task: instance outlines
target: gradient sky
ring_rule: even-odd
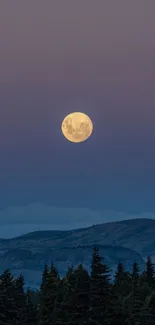
[[[0,7],[0,150],[0,216],[15,207],[23,206],[24,212],[27,205],[39,204],[44,205],[46,215],[46,207],[73,208],[85,208],[96,210],[111,210],[115,212],[122,211],[128,214],[151,212],[155,214],[155,36],[155,0],[133,0],[128,1],[120,0],[77,0],[47,0],[7,1],[1,0]],[[63,137],[60,130],[60,126],[64,116],[73,111],[82,111],[90,116],[94,124],[94,133],[89,140],[81,144],[72,144]],[[14,220],[10,213],[6,222],[13,224]]]

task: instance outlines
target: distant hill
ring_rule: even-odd
[[[144,260],[148,254],[155,258],[155,220],[149,219],[134,219],[97,225],[87,228],[65,231],[40,231],[34,232],[18,237],[11,239],[0,240],[0,260],[1,270],[9,268],[16,273],[18,273],[22,271],[29,283],[32,283],[34,277],[38,286],[43,265],[45,261],[49,263],[53,262],[55,263],[60,274],[63,275],[69,265],[83,263],[88,270],[91,262],[91,255],[94,244],[98,246],[101,254],[104,258],[106,263],[111,267],[114,272],[118,261],[122,261],[129,270],[132,264],[136,259],[142,270],[144,267]]]
[[[93,227],[79,229],[66,231],[38,231],[27,234],[16,238],[10,239],[0,240],[1,248],[8,249],[9,247],[14,248],[34,248],[43,246],[48,248],[50,246],[60,248],[65,246],[72,247],[81,245],[85,245],[97,243],[101,245],[114,245],[121,246],[135,250],[140,253],[145,258],[148,254],[155,255],[155,220],[149,219],[133,219],[131,220],[126,220],[117,222],[113,222],[102,224],[91,226]]]

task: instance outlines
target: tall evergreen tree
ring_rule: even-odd
[[[43,274],[43,278],[41,288],[40,310],[39,316],[39,320],[40,324],[44,324],[51,325],[53,319],[53,322],[55,321],[55,307],[57,292],[59,281],[60,281],[58,273],[54,265],[51,265],[49,272],[46,264],[44,270]],[[53,316],[54,317],[54,321],[53,318]]]
[[[140,312],[143,305],[143,301],[142,299],[140,287],[138,283],[134,282],[132,289],[132,290],[127,296],[125,299],[125,306],[128,312],[127,313],[128,321],[128,325],[136,324],[140,321],[142,321],[142,317],[141,312]]]
[[[31,298],[31,294],[29,288],[26,293],[25,306],[23,314],[23,322],[20,324],[25,325],[37,325],[38,323],[38,313],[37,306],[34,305]]]
[[[101,258],[99,254],[99,250],[95,247],[93,251],[92,258],[91,270],[90,285],[90,325],[98,325],[109,324],[110,318],[109,310],[111,299],[111,287],[110,283],[109,270],[108,266],[101,261]]]
[[[24,284],[24,278],[21,273],[15,281],[14,279],[14,292],[15,304],[17,312],[16,321],[16,325],[23,323],[24,312],[25,302]]]
[[[117,268],[114,278],[114,284],[118,286],[119,286],[123,283],[121,282],[124,282],[124,279],[126,275],[126,272],[123,264],[121,263],[123,262],[119,262],[117,266]]]
[[[137,287],[139,284],[139,277],[140,279],[139,268],[137,263],[136,260],[133,264],[132,277],[132,281],[133,287]]]
[[[57,312],[56,323],[58,325],[66,325],[73,324],[73,316],[75,312],[74,308],[75,306],[74,302],[75,300],[75,294],[76,278],[73,266],[69,267],[66,275],[63,282],[61,282],[61,295],[63,291],[63,297],[60,303],[59,304],[59,308],[57,308]],[[60,297],[60,290],[59,292],[59,299]],[[57,296],[57,300],[58,302],[58,298]]]
[[[74,302],[74,305],[72,315],[72,319],[74,324],[77,325],[79,324],[84,325],[89,324],[89,318],[90,298],[90,279],[88,273],[83,267],[81,264],[75,269],[74,273],[76,279],[72,305]]]
[[[17,316],[17,311],[16,307],[14,293],[15,295],[14,288],[14,280],[12,275],[8,269],[3,272],[3,273],[0,277],[0,325],[14,325],[16,324]]]
[[[66,289],[64,293],[63,299],[60,304],[57,319],[57,324],[69,325],[73,325],[73,324],[77,325],[82,324],[80,325],[85,325],[89,324],[89,290],[90,284],[88,272],[84,269],[82,265],[79,265],[74,271],[73,267],[69,268],[68,272],[67,272],[65,280],[64,285]]]
[[[56,321],[56,306],[57,308],[56,302],[58,291],[60,283],[60,278],[56,268],[54,265],[55,264],[52,264],[49,272],[48,279],[48,292],[47,292],[49,299],[48,310],[49,308],[49,316],[48,318],[49,324],[57,322]]]
[[[71,267],[68,267],[68,270],[66,274],[66,278],[69,288],[73,291],[75,288],[76,280],[75,271],[73,266],[69,266]]]
[[[48,298],[47,294],[48,290],[48,278],[49,272],[47,264],[45,264],[42,276],[42,280],[40,288],[40,300],[39,317],[39,325],[44,325],[44,322],[46,325],[46,319],[48,311]]]
[[[130,293],[131,287],[131,279],[130,274],[126,271],[124,266],[122,262],[119,262],[117,268],[114,278],[114,288],[117,295],[122,295],[122,297],[128,295]]]
[[[155,271],[154,273],[154,267],[151,257],[148,256],[146,264],[146,280],[149,286],[151,287],[153,286],[154,288],[155,282],[154,275]]]

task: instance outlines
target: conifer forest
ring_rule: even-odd
[[[92,253],[92,259],[90,273],[80,264],[77,268],[69,267],[67,273],[63,278],[60,277],[54,265],[45,265],[42,275],[40,290],[34,291],[30,289],[24,290],[24,277],[21,275],[15,279],[9,270],[5,270],[0,276],[0,325],[125,325],[146,325],[155,324],[155,284],[154,267],[150,257],[147,258],[145,270],[141,273],[135,260],[131,273],[126,270],[121,262],[119,262],[113,279],[111,279],[111,273],[108,265],[104,264],[104,258],[101,257],[98,249],[95,246]]]

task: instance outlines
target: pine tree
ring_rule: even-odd
[[[79,265],[74,271],[73,267],[69,268],[65,278],[63,281],[64,288],[63,291],[64,292],[63,297],[60,304],[59,305],[59,309],[57,315],[57,320],[56,324],[71,325],[77,325],[81,324],[82,325],[86,324],[85,325],[89,324],[89,290],[90,284],[88,272],[84,269],[82,265]],[[60,292],[59,290],[59,294],[60,296]],[[61,291],[62,293],[62,288]]]
[[[137,287],[139,284],[139,279],[140,277],[139,272],[139,268],[137,263],[136,260],[133,264],[132,276],[132,280],[133,288]]]
[[[24,278],[21,273],[18,278],[14,280],[14,295],[16,308],[17,312],[16,321],[16,325],[21,325],[21,324],[23,321],[23,315],[25,303],[24,283]]]
[[[60,278],[56,268],[54,265],[55,264],[52,264],[49,272],[48,279],[48,292],[47,292],[49,299],[49,303],[48,307],[49,311],[49,315],[48,318],[49,324],[56,322],[56,300],[58,292],[60,282]]]
[[[129,276],[122,262],[119,262],[117,266],[117,269],[114,276],[114,282],[113,280],[112,290],[113,298],[111,303],[110,304],[113,302],[112,314],[113,316],[112,320],[111,325],[124,325],[127,317],[128,312],[124,302],[124,298],[128,292],[129,291],[128,286]]]
[[[68,270],[66,275],[66,279],[71,290],[74,290],[75,289],[76,279],[75,272],[73,271],[75,271],[73,266],[69,267],[68,266]]]
[[[45,264],[42,276],[42,282],[40,288],[40,300],[39,317],[39,325],[44,325],[45,322],[46,324],[46,317],[48,313],[48,307],[47,309],[48,299],[47,295],[48,289],[48,275],[49,273],[47,264]]]
[[[117,270],[114,277],[114,287],[116,294],[123,296],[121,297],[128,295],[130,293],[131,287],[131,279],[130,275],[125,269],[124,264],[123,266],[122,262],[119,262],[117,268]]]
[[[23,318],[23,322],[20,324],[25,325],[37,325],[38,323],[38,312],[37,308],[33,303],[31,298],[31,294],[29,288],[26,293],[25,308],[24,307]]]
[[[74,309],[72,314],[72,318],[73,322],[75,325],[81,324],[89,324],[89,318],[90,298],[90,279],[88,273],[83,267],[81,264],[75,269],[74,273],[76,279],[75,286],[73,299],[74,301]]]
[[[151,257],[148,256],[146,264],[146,280],[149,286],[151,287],[155,285],[154,272],[154,265],[153,265]]]
[[[60,280],[59,277],[58,273],[54,265],[51,265],[51,267],[49,271],[47,265],[45,265],[42,282],[41,289],[40,309],[39,316],[39,324],[47,324],[51,325],[52,321],[54,322],[55,320],[55,307],[57,292],[58,285]],[[53,319],[54,317],[54,321]]]
[[[110,315],[109,313],[110,303],[112,298],[111,295],[111,288],[109,274],[109,270],[108,266],[101,262],[101,258],[99,254],[99,250],[95,247],[93,251],[92,258],[91,270],[90,285],[90,325],[94,325],[99,324],[97,325],[109,324]]]
[[[125,300],[126,306],[126,307],[128,310],[128,321],[127,323],[128,325],[137,324],[138,320],[139,322],[141,318],[140,311],[143,304],[140,287],[140,281],[139,268],[137,262],[134,262],[133,264],[133,268],[131,276],[132,280],[132,284],[131,291],[127,296]]]
[[[59,297],[59,301],[60,299],[60,294],[62,299],[61,302],[59,304],[59,308],[57,308],[56,324],[59,325],[64,324],[62,325],[66,325],[73,324],[73,317],[75,310],[74,311],[75,303],[74,305],[75,298],[75,294],[76,278],[73,266],[71,266],[70,268],[69,266],[67,273],[65,277],[61,283],[61,287],[59,287]],[[58,296],[57,298],[57,303],[58,301]],[[62,295],[62,291],[63,293],[63,298]]]
[[[14,325],[16,324],[17,316],[17,311],[15,302],[14,291],[14,280],[12,275],[8,269],[3,272],[3,273],[0,277],[0,325]]]
[[[114,278],[114,284],[118,286],[121,285],[124,280],[126,273],[124,266],[120,261],[117,266],[117,268]]]

